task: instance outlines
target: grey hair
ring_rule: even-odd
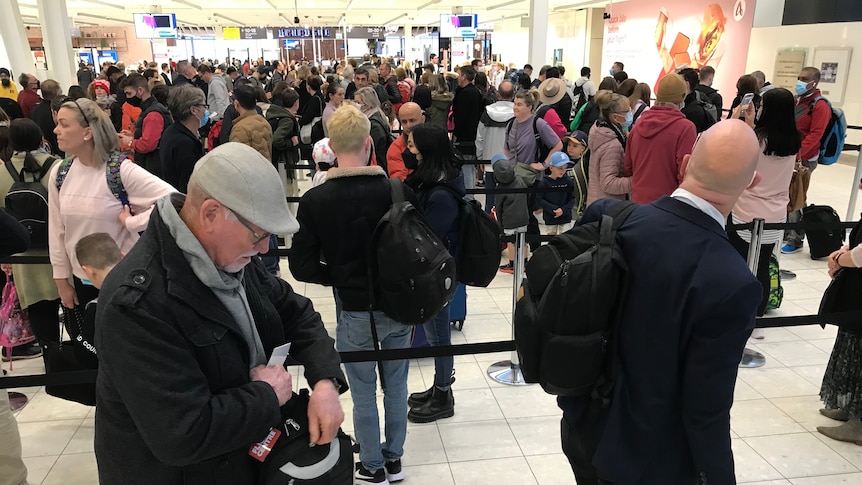
[[[84,98],[81,98],[75,101],[69,101],[62,104],[60,108],[66,108],[72,112],[80,126],[86,127],[88,123],[92,133],[93,151],[93,156],[95,161],[107,162],[108,158],[111,153],[119,150],[118,138],[112,122],[110,118],[99,106],[95,101]],[[86,116],[86,120],[83,119],[82,114]]]
[[[193,106],[207,104],[202,89],[187,84],[172,88],[168,97],[168,107],[174,120],[182,122],[193,116],[190,110]]]

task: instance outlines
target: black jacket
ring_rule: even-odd
[[[94,81],[95,77],[95,73],[91,70],[87,68],[82,68],[77,71],[76,75],[78,83],[78,85],[86,90],[90,83]]]
[[[355,83],[351,81],[348,85],[345,91],[345,99],[354,99],[354,95],[357,90],[356,84]]]
[[[99,352],[99,372],[97,382],[97,424],[94,443],[102,485],[190,485],[234,485],[255,483],[255,462],[248,454],[249,445],[263,440],[270,428],[281,420],[276,394],[267,383],[249,381],[250,355],[241,330],[219,299],[195,275],[156,209],[152,212],[149,227],[136,245],[108,276],[99,296],[95,342]],[[346,381],[339,367],[340,360],[319,316],[308,299],[294,293],[289,284],[268,274],[257,257],[244,269],[244,285],[259,335],[268,357],[276,346],[292,341],[291,356],[305,365],[305,376],[311,386],[323,378],[336,378],[344,390]]]
[[[695,92],[691,92],[685,97],[682,112],[688,120],[692,122],[695,126],[697,133],[700,133],[709,128],[708,116],[704,107],[697,101]]]
[[[705,85],[701,84],[696,86],[695,90],[700,92],[706,95],[710,103],[716,106],[718,110],[719,118],[721,117],[723,106],[723,99],[716,89]]]
[[[426,84],[417,85],[413,95],[413,101],[420,106],[420,108],[424,111],[431,107],[432,101],[432,97],[430,88]]]
[[[59,149],[56,135],[54,132],[56,125],[53,118],[53,114],[51,109],[50,102],[44,100],[34,106],[30,114],[30,119],[36,123],[40,128],[45,139],[51,147],[51,153],[55,155],[61,156],[62,154]]]
[[[455,93],[452,106],[452,110],[454,126],[453,133],[453,141],[460,142],[475,141],[479,121],[484,111],[485,105],[482,94],[475,85],[470,84],[457,90]],[[464,151],[463,147],[458,149],[467,154],[473,154],[476,152]]]
[[[381,217],[389,210],[392,201],[390,185],[385,171],[380,167],[371,167],[352,168],[336,167],[328,170],[326,183],[308,190],[300,201],[297,213],[300,229],[294,236],[289,253],[290,271],[297,280],[319,284],[336,288],[345,311],[363,311],[368,309],[369,299],[368,253],[372,234]],[[415,200],[412,190],[405,186],[408,200]]]
[[[393,105],[401,102],[401,94],[398,88],[397,82],[398,82],[396,77],[394,73],[383,83],[382,83],[385,89],[388,96],[388,99]]]
[[[164,180],[183,193],[187,193],[187,185],[195,164],[203,155],[203,146],[197,134],[190,131],[181,122],[174,122],[162,135],[159,146],[159,152],[162,174]]]
[[[430,187],[414,187],[419,206],[422,210],[429,225],[434,232],[446,245],[447,249],[456,259],[459,240],[460,219],[459,215],[460,205],[458,199],[463,197],[466,193],[463,175],[459,172],[457,176],[444,183],[436,184]],[[411,179],[408,175],[407,183],[411,184]]]
[[[369,117],[370,125],[370,133],[374,146],[374,151],[377,164],[382,167],[385,171],[388,171],[386,155],[392,140],[391,135],[391,130],[389,127],[388,120],[379,111],[374,113]]]
[[[564,127],[568,130],[571,120],[571,115],[573,103],[572,102],[572,98],[566,93],[561,100],[554,104],[552,106],[555,111],[558,115]]]
[[[163,120],[162,134],[173,122],[170,114],[165,106],[158,102],[155,97],[151,96],[141,104],[141,112],[136,121],[134,127],[134,139],[141,138],[143,131],[143,125],[147,116],[152,112],[157,112],[162,116]],[[162,177],[161,168],[161,160],[158,146],[151,152],[145,153],[135,152],[134,156],[135,162],[157,176]]]

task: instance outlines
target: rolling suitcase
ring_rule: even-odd
[[[467,308],[467,300],[466,285],[459,283],[454,295],[449,305],[449,320],[458,331],[462,330],[466,316]]]

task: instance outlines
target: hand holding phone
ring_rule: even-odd
[[[741,102],[742,111],[746,111],[751,103],[753,99],[754,95],[754,93],[748,93],[743,96],[743,98]]]

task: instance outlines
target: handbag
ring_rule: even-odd
[[[809,169],[798,161],[791,177],[789,189],[789,195],[788,212],[800,210],[806,206],[806,196],[810,181],[811,174]]]
[[[4,286],[2,292],[2,305],[0,305],[0,346],[7,349],[7,354],[11,356],[12,348],[30,343],[35,339],[30,326],[28,316],[27,310],[21,308],[19,299],[17,293],[17,289],[11,276]],[[13,367],[12,360],[10,357],[10,371]]]
[[[818,315],[847,312],[857,312],[862,311],[862,299],[858,298],[862,290],[862,268],[842,268],[837,273],[824,292],[819,309]],[[851,231],[849,240],[851,249],[860,244],[862,235],[862,221]],[[843,330],[858,334],[862,333],[862,324],[851,325],[846,323],[838,326]],[[821,325],[824,329],[826,323],[832,323],[827,319],[823,319]]]
[[[281,419],[279,424],[273,428],[263,442],[252,445],[249,455],[262,462],[262,471],[257,485],[352,485],[354,469],[353,460],[352,439],[340,429],[334,439],[328,445],[309,446],[310,435],[307,415],[309,399],[309,389],[302,389],[299,394],[293,393],[291,398],[281,409]]]
[[[46,375],[67,372],[89,370],[94,368],[83,363],[76,352],[74,340],[63,340],[64,328],[76,328],[80,331],[82,327],[82,318],[80,309],[77,307],[70,309],[62,306],[63,314],[63,321],[60,332],[60,341],[47,341],[42,344]],[[45,390],[50,395],[64,400],[71,401],[90,406],[94,406],[96,402],[95,395],[95,383],[88,383],[84,384],[60,385],[46,385]]]

